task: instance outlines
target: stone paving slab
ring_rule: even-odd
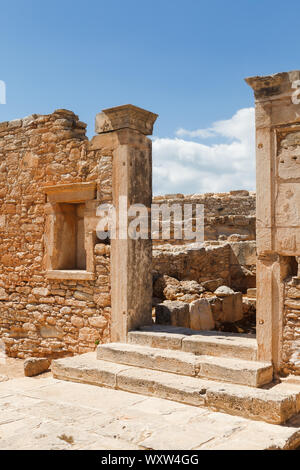
[[[248,420],[243,418],[215,412],[154,397],[150,397],[117,390],[96,387],[91,385],[60,381],[52,378],[45,378],[37,381],[30,378],[19,378],[0,383],[0,450],[9,449],[82,449],[115,450],[162,449],[170,450],[185,449],[245,449],[294,448],[300,445],[300,427],[286,427]]]
[[[282,424],[300,411],[300,388],[295,385],[293,391],[288,388],[275,391],[276,387],[269,390],[203,379],[126,365],[97,360],[94,353],[88,353],[79,356],[75,356],[54,361],[52,365],[52,372],[55,378],[62,380],[71,381],[115,389],[138,394],[167,399],[194,406],[204,406],[214,411],[228,413],[246,418],[262,420],[274,424]]]

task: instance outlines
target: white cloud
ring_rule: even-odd
[[[181,129],[177,130],[175,138],[153,138],[153,182],[155,194],[180,193],[188,194],[210,192],[223,192],[235,189],[255,189],[255,135],[254,108],[245,108],[237,111],[231,119],[214,122],[210,128],[192,131]],[[215,139],[218,143],[204,144],[198,141],[202,139]]]

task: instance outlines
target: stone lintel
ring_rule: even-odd
[[[96,115],[95,130],[97,134],[120,130],[120,129],[129,128],[137,131],[145,135],[152,135],[153,130],[153,126],[158,116],[158,115],[138,107],[129,104],[103,110],[102,112]]]
[[[47,270],[46,273],[46,278],[48,279],[63,280],[94,280],[96,275],[92,272],[85,271],[81,270]]]
[[[296,89],[292,89],[292,83],[297,80],[300,80],[300,71],[296,70],[294,71],[279,73],[267,76],[257,76],[245,78],[246,83],[251,86],[254,91],[255,96],[256,100],[260,101],[267,100],[278,99],[279,95],[286,95],[291,94]]]
[[[82,183],[73,183],[53,185],[44,186],[43,189],[48,196],[49,202],[53,203],[66,202],[74,203],[87,201],[95,198],[96,188],[96,182],[86,182]]]

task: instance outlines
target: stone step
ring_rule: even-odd
[[[168,372],[181,375],[195,377],[199,377],[250,386],[257,387],[270,383],[273,378],[273,369],[271,364],[259,362],[242,360],[234,358],[215,357],[206,355],[198,356],[192,353],[188,352],[154,348],[135,344],[123,343],[108,343],[97,347],[97,357],[98,359],[120,364],[124,364],[149,369]]]
[[[219,411],[251,419],[263,421],[274,424],[282,424],[300,411],[300,392],[286,390],[277,392],[270,389],[260,389],[244,386],[216,382],[193,377],[179,376],[174,374],[112,363],[96,359],[95,353],[88,353],[80,356],[59,359],[52,362],[52,372],[55,378],[65,380],[111,388],[144,395],[158,397],[199,407],[206,407],[214,411]]]
[[[227,357],[238,358],[246,360],[257,360],[257,342],[255,336],[211,331],[197,331],[178,327],[154,325],[149,327],[143,327],[137,331],[131,331],[128,335],[128,342],[132,344],[137,344],[157,348],[164,349],[181,350],[187,352],[191,352],[197,355],[208,355],[220,357]]]

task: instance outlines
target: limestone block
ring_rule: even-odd
[[[300,205],[300,198],[299,183],[285,183],[278,184],[278,192],[276,200],[275,213],[277,226],[282,227],[292,227],[290,226],[299,227],[300,213],[299,209]],[[295,172],[291,173],[291,177],[296,177]]]
[[[214,291],[215,295],[219,297],[223,297],[230,296],[234,294],[234,291],[230,288],[228,286],[224,286],[224,285],[219,287]]]
[[[72,325],[76,327],[77,328],[82,328],[84,326],[84,322],[83,318],[75,315],[74,315],[71,317],[71,321]]]
[[[211,292],[214,292],[218,287],[222,286],[224,281],[222,278],[218,278],[218,279],[209,280],[204,282],[202,282],[202,286],[203,286],[205,290],[207,290]]]
[[[42,326],[41,328],[40,326],[39,332],[42,338],[62,338],[63,336],[63,331],[55,327],[51,326]]]
[[[89,342],[94,342],[99,339],[99,332],[92,328],[84,327],[79,330],[79,340]]]
[[[300,299],[300,289],[294,287],[290,287],[292,288],[289,288],[287,293],[288,297],[295,299]]]
[[[214,321],[221,321],[223,316],[222,305],[222,299],[216,296],[214,296],[207,298],[207,299],[211,307],[212,314],[214,319]]]
[[[33,295],[41,297],[45,297],[49,294],[49,290],[46,288],[42,288],[43,287],[39,288],[34,288],[32,291]]]
[[[158,279],[154,282],[153,291],[154,296],[155,296],[162,299],[164,296],[164,290],[168,287],[170,290],[173,286],[174,290],[179,287],[180,283],[178,280],[172,277],[165,275],[158,277]]]
[[[46,358],[29,358],[25,360],[24,365],[24,372],[25,376],[30,377],[38,375],[48,370],[51,364],[51,360]]]
[[[4,288],[0,288],[0,300],[6,300],[10,297],[9,296],[5,290]]]
[[[101,293],[101,294],[94,296],[94,300],[97,305],[103,307],[107,307],[111,305],[111,295],[108,293]]]
[[[102,329],[106,327],[107,325],[107,321],[104,316],[100,316],[96,317],[92,317],[88,319],[89,323],[92,327]]]
[[[222,301],[222,321],[225,322],[235,322],[241,320],[243,317],[243,304],[242,293],[237,292],[232,295],[223,298]]]
[[[165,301],[165,302],[158,304],[155,309],[156,315],[156,324],[163,324],[175,326],[180,326],[184,327],[189,328],[190,325],[189,304],[184,302],[176,301]]]
[[[256,296],[256,288],[251,288],[247,289],[247,297],[250,298],[254,298],[255,300]],[[298,291],[299,293],[299,298],[300,296],[300,291]]]
[[[211,307],[207,299],[203,298],[198,300],[193,301],[189,306],[190,318],[190,328],[194,330],[211,330],[215,327],[215,323],[213,317]]]

